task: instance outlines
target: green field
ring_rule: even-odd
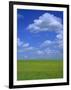
[[[17,60],[17,80],[29,80],[44,79],[50,79],[63,78],[63,60]]]

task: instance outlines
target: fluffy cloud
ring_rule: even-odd
[[[53,45],[52,46],[54,45],[55,47],[57,44],[57,47],[62,48],[63,46],[63,27],[62,20],[58,17],[57,17],[52,14],[48,13],[44,13],[44,14],[39,17],[39,18],[34,20],[32,24],[29,25],[27,29],[31,32],[36,33],[44,31],[47,31],[52,32],[53,31],[57,33],[56,38],[57,39],[53,41],[49,40],[45,40],[41,45],[41,47],[45,47]]]
[[[24,48],[29,46],[29,43],[26,43],[24,44],[23,45]]]
[[[24,43],[22,40],[21,41],[19,37],[17,40],[18,50],[18,52],[26,52],[24,51],[28,52],[27,51],[37,50],[38,49],[32,46],[28,43]]]
[[[63,48],[63,40],[59,40],[58,42],[58,46],[59,48]]]
[[[27,47],[22,49],[26,52],[29,51],[31,51],[35,50],[35,48],[31,46]]]
[[[17,40],[17,44],[19,47],[23,45],[23,43],[20,39],[19,37]]]
[[[62,51],[57,49],[45,48],[41,50],[42,49],[40,49],[35,52],[36,57],[45,58],[43,59],[48,58],[53,58],[51,57],[59,58],[59,55],[61,58],[62,54]]]
[[[43,55],[45,53],[43,51],[39,50],[37,50],[37,54],[39,55]]]
[[[46,48],[44,51],[47,55],[51,55],[55,54],[60,53],[59,50],[49,49],[51,48]]]
[[[25,43],[21,40],[20,39],[19,37],[17,40],[18,49],[18,53],[19,51],[20,53],[26,51],[31,51],[36,49],[29,44],[30,43]]]
[[[53,41],[49,40],[45,40],[40,46],[41,47],[46,47],[53,44]]]
[[[63,29],[62,22],[60,18],[55,16],[52,14],[48,13],[44,13],[44,14],[39,17],[39,18],[34,20],[32,24],[29,25],[27,29],[31,32],[35,33],[45,31],[53,31],[58,32]]]
[[[63,37],[63,35],[61,34],[57,34],[57,36],[56,37],[61,40]]]
[[[61,18],[58,17],[53,15],[54,14],[47,13],[42,14],[39,18],[38,16],[38,19],[35,19],[32,24],[29,25],[27,29],[31,32],[34,33],[42,32],[43,31],[47,31],[52,32],[53,31],[57,33],[55,40],[51,41],[52,40],[46,40],[43,42],[42,43],[40,46],[41,47],[46,47],[50,46],[54,47],[52,46],[62,48],[63,46],[63,26]]]
[[[25,43],[19,38],[18,37],[17,42],[18,47],[21,47],[26,48],[30,46],[29,43]]]
[[[56,36],[56,38],[62,40],[63,38],[63,30],[59,30],[59,31]]]
[[[56,39],[52,41],[50,40],[46,40],[41,43],[40,48],[52,48],[56,49],[54,48],[62,49],[63,47],[63,40],[61,35],[59,38],[58,36],[58,40],[56,37]],[[47,51],[49,51],[48,49]]]
[[[24,55],[24,58],[27,59],[29,57],[26,55]]]

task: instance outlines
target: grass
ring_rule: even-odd
[[[29,80],[44,79],[50,79],[63,78],[63,60],[17,60],[17,80]]]

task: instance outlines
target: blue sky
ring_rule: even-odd
[[[63,57],[63,11],[52,11],[36,10],[30,10],[18,9],[17,12],[17,58],[19,59],[23,59],[21,60],[26,59],[24,60],[33,59],[62,59]]]

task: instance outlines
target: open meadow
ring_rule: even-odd
[[[44,79],[50,79],[63,78],[63,60],[17,60],[17,80],[29,80]]]

